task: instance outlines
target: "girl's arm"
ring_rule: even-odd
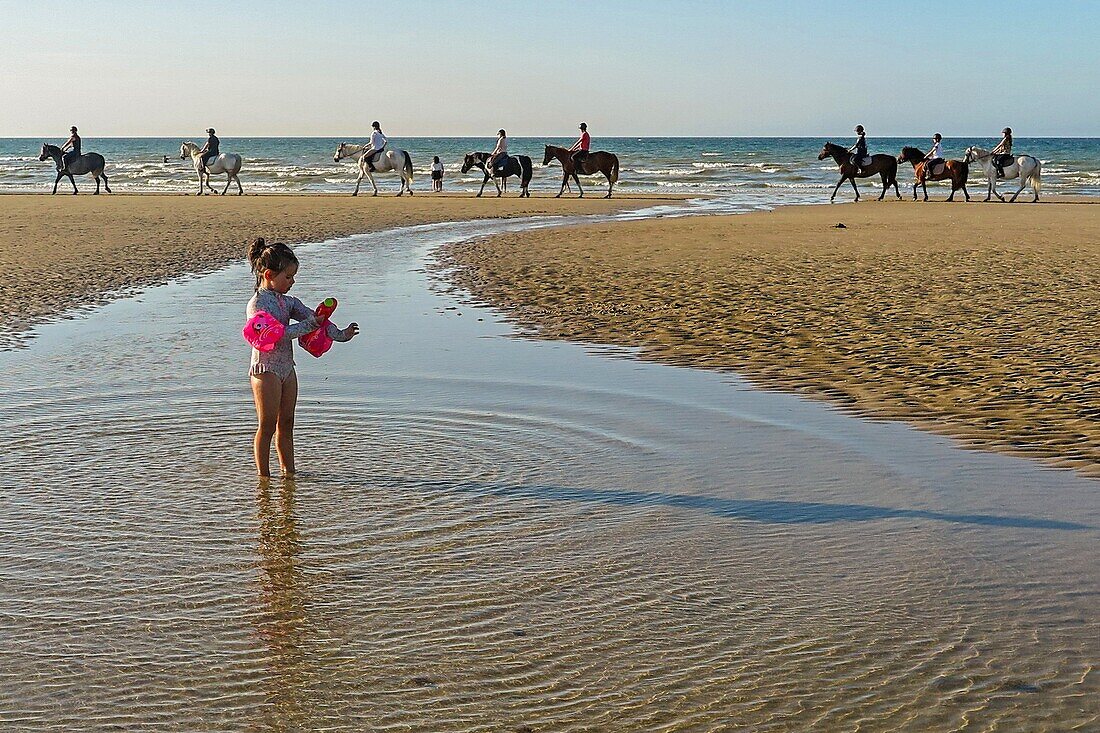
[[[297,298],[287,296],[291,318],[298,322],[290,324],[286,327],[284,338],[294,339],[307,334],[317,329],[319,325],[314,311],[306,306]]]
[[[352,337],[358,333],[358,326],[354,322],[344,329],[340,329],[330,321],[326,327],[326,333],[333,341],[342,342],[349,341]]]

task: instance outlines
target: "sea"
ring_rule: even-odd
[[[824,201],[838,178],[833,161],[816,159],[827,137],[610,137],[594,139],[594,149],[616,152],[621,163],[618,191],[713,196],[755,206]],[[355,168],[353,161],[332,162],[335,149],[342,142],[364,142],[360,140],[322,137],[260,138],[222,138],[222,150],[244,156],[241,178],[247,193],[349,192],[354,186]],[[100,152],[108,162],[107,171],[112,188],[120,192],[191,192],[197,184],[190,160],[180,160],[180,138],[85,138],[84,152]],[[1100,195],[1100,138],[1016,138],[1015,149],[1043,160],[1043,193],[1064,195]],[[464,175],[459,171],[465,152],[492,150],[494,140],[489,137],[392,137],[389,145],[410,151],[415,172],[414,190],[427,191],[432,157],[438,155],[446,167],[445,190],[477,192],[482,178],[476,171]],[[43,140],[36,138],[0,138],[0,192],[48,192],[54,183],[53,163],[37,159]],[[510,138],[511,153],[531,156],[536,167],[531,189],[536,192],[557,192],[562,181],[557,162],[542,167],[543,144],[571,145],[573,138]],[[926,136],[870,139],[871,152],[897,154],[905,144],[928,149]],[[995,146],[996,138],[950,138],[944,140],[949,156],[961,158],[969,145]],[[377,178],[381,192],[396,192],[398,184],[394,174],[380,174]],[[909,164],[903,164],[898,180],[903,189],[912,183]],[[596,193],[605,185],[601,176],[581,180]],[[874,193],[878,179],[869,179],[860,186],[864,194]],[[972,185],[984,187],[980,170],[972,170]],[[933,196],[948,186],[942,182],[929,187]],[[91,189],[90,178],[78,182],[78,187]],[[840,137],[833,141],[846,146],[853,141]],[[1004,185],[1014,191],[1015,181]],[[49,141],[60,145],[64,137]]]

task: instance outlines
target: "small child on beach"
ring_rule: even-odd
[[[431,172],[432,184],[432,188],[433,192],[442,192],[444,168],[438,156],[434,156]]]
[[[276,449],[283,474],[290,477],[295,471],[293,449],[293,426],[298,391],[293,352],[294,339],[316,330],[319,324],[314,311],[287,293],[294,284],[299,263],[291,248],[280,242],[267,244],[263,238],[258,238],[249,246],[248,259],[256,278],[255,293],[247,305],[246,318],[251,318],[258,311],[264,311],[286,326],[284,334],[271,351],[263,351],[253,348],[249,373],[259,423],[254,440],[254,455],[257,472],[260,477],[270,477],[269,461],[272,438],[276,439]],[[359,332],[356,322],[341,330],[330,322],[327,326],[327,333],[334,341],[347,342]],[[291,319],[298,321],[291,326]]]

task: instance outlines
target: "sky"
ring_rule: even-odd
[[[181,2],[0,0],[0,137],[62,137],[73,123],[87,136],[199,136],[210,125],[223,136],[364,136],[375,118],[391,136],[491,136],[502,126],[513,136],[573,135],[583,119],[595,136],[669,136],[844,135],[861,122],[872,136],[927,134],[994,137],[1007,124],[1020,136],[1100,136],[1100,64],[1095,50],[1100,33],[1100,3],[1048,1],[861,2],[720,0],[567,2],[536,0],[509,2],[406,0],[402,2],[329,0]]]

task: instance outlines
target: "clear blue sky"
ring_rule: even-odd
[[[407,0],[403,2],[320,0],[220,2],[0,1],[0,136],[62,136],[72,123],[88,136],[198,135],[211,124],[224,136],[363,135],[376,117],[391,135],[490,135],[502,125],[513,135],[571,135],[583,118],[596,135],[845,135],[859,121],[873,134],[995,135],[1006,123],[1020,136],[1100,136],[1100,3],[1047,1],[861,2],[761,1],[633,2],[504,2]]]

